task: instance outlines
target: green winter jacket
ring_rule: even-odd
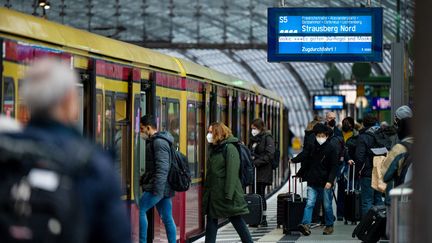
[[[203,212],[212,218],[225,218],[237,215],[241,215],[249,213],[246,202],[244,198],[244,193],[239,176],[240,162],[239,154],[237,148],[231,143],[238,142],[237,138],[231,136],[219,144],[210,146],[210,153],[207,165],[206,179],[204,185],[203,208]],[[224,149],[226,149],[226,162],[224,156]]]

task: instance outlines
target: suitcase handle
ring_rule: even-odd
[[[288,182],[289,184],[289,191],[287,191],[291,194],[293,202],[295,200],[295,196],[297,193],[297,180],[301,181],[300,182],[301,190],[301,201],[303,201],[304,196],[304,192],[302,183],[302,179],[303,178],[295,176],[297,175],[297,163],[294,163],[294,167],[295,175],[291,176],[290,177]],[[291,192],[291,179],[293,179],[293,184],[294,190],[293,188],[294,193],[292,193]],[[291,164],[290,167],[291,169]]]
[[[346,191],[349,192],[353,192],[355,189],[354,182],[355,184],[355,162],[352,166],[353,167],[352,172],[351,174],[351,165],[348,167],[348,174],[349,176],[352,175],[352,185],[350,188],[349,183],[350,181],[348,177]]]

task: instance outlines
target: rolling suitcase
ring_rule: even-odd
[[[256,169],[255,167],[254,189],[254,193],[250,193],[246,195],[245,196],[245,200],[247,203],[249,211],[249,214],[243,215],[243,219],[245,220],[246,224],[253,225],[258,225],[261,223],[263,215],[263,201],[262,197],[258,194],[256,194]]]
[[[349,167],[348,172],[349,176],[352,176],[352,185],[350,188],[349,183],[349,178],[347,181],[347,185],[345,193],[346,193],[344,199],[344,212],[345,224],[348,224],[348,220],[349,221],[353,224],[357,224],[358,220],[359,222],[361,218],[361,196],[360,191],[355,189],[355,163],[352,167],[352,173],[350,173],[351,169],[351,166]]]
[[[293,231],[298,231],[298,226],[301,222],[303,217],[304,210],[306,203],[303,199],[303,186],[301,186],[301,196],[297,194],[297,183],[298,177],[293,176],[294,183],[291,183],[291,179],[289,182],[289,189],[288,196],[280,198],[285,198],[282,204],[285,205],[285,212],[282,225],[284,234],[289,234]],[[294,186],[294,193],[291,193],[291,184],[295,185]],[[297,171],[296,164],[295,166],[295,171]],[[302,182],[300,177],[300,183]]]
[[[375,243],[379,241],[381,237],[385,236],[386,226],[386,206],[383,205],[379,206],[375,206],[370,209],[353,231],[352,236],[354,238],[356,237],[366,243]]]

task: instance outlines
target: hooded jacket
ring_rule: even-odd
[[[171,147],[174,142],[174,139],[170,133],[165,131],[161,131],[156,133],[147,140],[146,151],[146,164],[145,169],[146,171],[143,177],[142,187],[143,191],[147,191],[159,196],[166,197],[173,197],[175,193],[171,188],[167,180],[170,167],[171,156]]]
[[[308,183],[308,186],[317,187],[324,187],[327,182],[330,182],[333,186],[336,175],[338,167],[338,156],[333,145],[328,138],[326,142],[321,145],[320,146],[316,140],[314,146],[311,151],[310,155],[310,159],[308,161],[308,168],[309,168],[306,172],[306,179]]]
[[[274,141],[269,131],[264,131],[255,136],[251,137],[250,140],[249,148],[252,153],[254,165],[256,166],[257,172],[257,183],[263,183],[271,186],[273,177],[272,170],[272,162],[274,158],[275,148]]]
[[[247,214],[249,211],[244,197],[244,193],[239,176],[240,164],[240,155],[235,145],[231,144],[240,141],[236,138],[231,136],[218,144],[209,146],[209,157],[207,163],[206,179],[204,183],[203,206],[203,212],[211,218],[225,218],[233,216]]]

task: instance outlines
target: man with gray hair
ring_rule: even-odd
[[[41,59],[35,61],[28,69],[20,91],[22,97],[30,112],[30,121],[18,139],[24,141],[39,145],[42,151],[50,151],[46,157],[56,155],[59,168],[69,174],[76,193],[76,200],[73,202],[63,199],[65,205],[58,205],[61,209],[74,204],[79,204],[78,210],[69,220],[73,223],[76,217],[82,216],[79,224],[73,225],[69,224],[61,225],[50,219],[48,225],[51,231],[58,234],[65,232],[73,232],[69,237],[76,237],[74,242],[130,242],[131,235],[130,230],[130,221],[127,216],[126,205],[121,200],[120,184],[118,176],[114,171],[112,158],[80,135],[75,126],[78,113],[78,93],[76,87],[79,78],[70,66],[55,59]],[[34,177],[29,183],[45,186],[53,183],[55,176],[47,177],[47,172],[42,176],[28,175]],[[37,235],[35,230],[29,237]],[[64,198],[68,198],[68,194],[63,194]],[[30,166],[37,166],[37,163]],[[81,234],[78,238],[76,234]]]

